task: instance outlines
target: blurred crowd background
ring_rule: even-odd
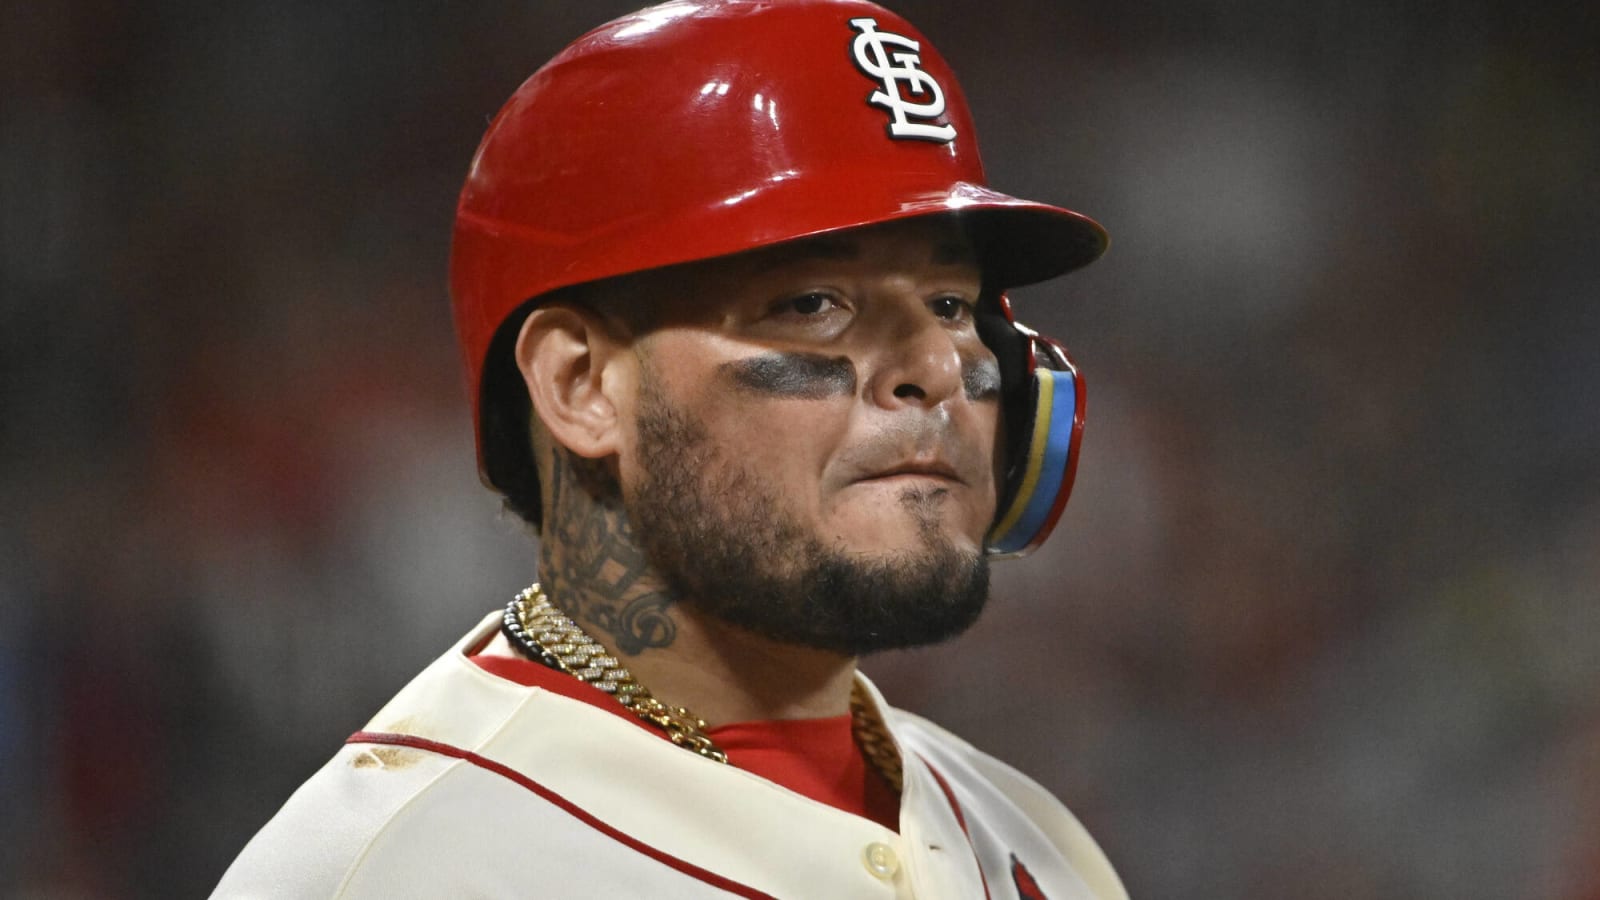
[[[868,660],[888,695],[1015,763],[1063,797],[1104,844],[1136,898],[1600,898],[1600,72],[1594,7],[1491,0],[1445,4],[1164,0],[1131,6],[1049,0],[899,2],[963,76],[995,186],[1089,212],[1113,233],[1112,251],[1091,269],[1016,296],[1023,319],[1066,340],[1088,378],[1089,418],[1075,500],[1043,553],[999,567],[992,611],[972,634],[948,646]],[[417,669],[534,576],[534,543],[478,484],[444,281],[454,198],[486,120],[524,77],[578,33],[636,5],[631,2],[17,2],[0,8],[0,896],[85,898],[201,896],[284,798]]]

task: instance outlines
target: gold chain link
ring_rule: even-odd
[[[704,732],[706,723],[683,707],[668,706],[657,699],[612,656],[563,613],[552,605],[537,583],[521,592],[508,609],[507,628],[523,645],[568,674],[613,696],[638,717],[664,729],[673,743],[720,763],[727,763],[727,756]]]
[[[875,711],[872,702],[858,680],[853,686],[850,704],[854,738],[864,757],[892,788],[897,795],[901,792],[903,781],[902,761],[899,752],[882,719]]]
[[[670,706],[655,698],[631,673],[568,617],[552,604],[537,583],[519,593],[507,608],[504,621],[506,630],[523,652],[536,657],[578,679],[614,696],[621,704],[642,719],[664,729],[672,743],[725,765],[728,757],[705,732],[707,723],[682,706]],[[854,738],[864,757],[897,793],[901,792],[903,775],[902,762],[891,736],[859,681],[853,685],[850,705]]]

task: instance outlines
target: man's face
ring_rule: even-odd
[[[945,639],[974,620],[988,591],[982,540],[995,512],[1000,379],[994,358],[978,336],[973,318],[980,288],[979,270],[959,232],[937,222],[916,222],[859,230],[696,266],[671,283],[658,326],[636,344],[641,366],[634,428],[620,456],[624,497],[644,549],[675,591],[721,617],[773,638],[851,654]]]

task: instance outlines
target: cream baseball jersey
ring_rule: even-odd
[[[882,898],[1126,898],[1126,893],[1105,857],[1078,821],[1042,787],[922,718],[886,706],[876,689],[858,675],[900,750],[905,769],[898,832],[805,797],[740,769],[697,757],[611,713],[555,693],[505,680],[474,665],[467,654],[493,634],[501,618],[496,612],[418,676],[289,800],[228,869],[214,897],[397,898],[420,897]]]

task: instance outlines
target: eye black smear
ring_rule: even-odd
[[[828,397],[853,394],[856,387],[854,368],[848,358],[801,353],[772,353],[722,364],[721,368],[730,375],[737,384],[747,389],[781,396],[808,399],[823,399]]]
[[[1002,382],[998,365],[993,359],[963,362],[962,377],[963,386],[968,399],[976,401],[995,399],[1000,396]]]

